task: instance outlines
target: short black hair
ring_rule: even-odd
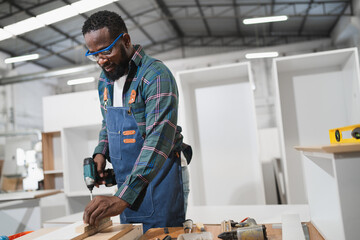
[[[93,31],[107,27],[109,30],[110,36],[115,39],[119,34],[124,32],[127,33],[128,31],[124,21],[123,20],[117,13],[105,10],[101,11],[99,11],[93,14],[85,21],[83,25],[82,30],[83,35],[92,31]]]

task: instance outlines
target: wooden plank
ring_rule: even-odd
[[[105,228],[90,237],[89,232],[84,232],[82,233],[76,232],[76,229],[84,225],[82,221],[80,221],[73,224],[63,227],[35,239],[40,240],[80,240],[84,239],[89,240],[110,240],[117,239],[124,236],[134,228],[132,224],[115,224],[111,226]]]
[[[295,146],[294,148],[299,151],[310,152],[325,152],[323,148],[321,147],[323,146],[311,146],[313,147],[305,146]]]
[[[84,224],[80,226],[79,226],[74,230],[78,233],[92,232],[94,233],[99,231],[113,224],[109,217],[108,218],[104,218],[100,220],[100,222],[96,226],[94,225]],[[92,235],[91,233],[90,235]]]
[[[133,230],[134,226],[130,224],[117,224],[105,229],[92,236],[86,238],[86,240],[115,240],[120,238],[124,236],[132,230]]]
[[[0,201],[23,200],[26,199],[34,199],[43,197],[59,193],[62,190],[38,190],[36,191],[20,192],[4,193],[0,194]]]
[[[355,152],[359,152],[360,150],[360,144],[358,143],[345,143],[343,144],[336,144],[321,146],[295,146],[294,148],[297,150],[307,152],[314,152],[333,153],[342,153]]]
[[[76,227],[83,225],[83,222],[81,221],[77,221],[79,222],[74,223],[59,229],[51,232],[42,236],[36,239],[39,240],[50,240],[48,239],[57,240],[62,240],[66,239],[68,240],[73,239],[77,239],[75,238],[82,235],[80,234],[75,231]]]
[[[116,223],[110,226],[91,236],[84,238],[87,240],[113,240],[118,239],[131,240],[136,239],[142,235],[142,225],[136,224],[137,225],[127,224],[122,224]],[[48,234],[58,230],[61,231],[67,231],[66,228],[53,227],[51,228],[43,228],[38,230],[34,232],[18,238],[19,240],[42,239],[45,237],[53,237],[55,235],[48,235]],[[63,238],[64,234],[55,239],[60,239],[64,240],[69,238]],[[48,239],[52,239],[54,238],[50,238]]]
[[[63,192],[60,190],[45,190],[43,191],[35,191],[34,197],[36,198],[40,198],[48,196],[57,194]]]
[[[358,143],[349,143],[347,144],[341,144],[335,145],[323,146],[324,151],[328,152],[329,153],[337,153],[354,152],[359,152],[360,150],[360,144]]]

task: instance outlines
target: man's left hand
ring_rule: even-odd
[[[128,203],[118,197],[114,196],[96,196],[86,207],[84,211],[83,219],[84,223],[87,223],[91,225],[97,225],[100,220],[106,217],[109,217],[118,215],[122,213],[129,205]]]

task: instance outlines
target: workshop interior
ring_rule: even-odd
[[[149,240],[274,239],[294,240],[360,239],[357,228],[360,224],[360,70],[359,59],[360,37],[360,1],[354,0],[117,0],[0,0],[0,239],[96,239]],[[99,50],[99,54],[88,46],[82,30],[83,23],[93,14],[103,10],[117,13],[125,21],[132,44],[140,44],[145,53],[167,66],[176,81],[178,97],[177,125],[181,126],[184,143],[192,147],[191,160],[186,163],[189,174],[189,193],[185,218],[181,226],[164,226],[146,229],[141,222],[121,223],[119,215],[104,218],[97,224],[86,224],[83,219],[85,207],[99,196],[114,196],[118,190],[117,171],[110,161],[106,162],[104,178],[99,176],[93,150],[99,143],[99,133],[103,126],[102,103],[99,76],[103,68],[98,65],[106,49]],[[91,61],[86,55],[94,56],[97,62]],[[133,135],[133,131],[124,131],[124,135]],[[104,182],[98,187],[99,178]]]

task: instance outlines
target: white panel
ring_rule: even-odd
[[[235,221],[240,221],[246,217],[250,217],[255,219],[257,223],[262,224],[266,224],[281,223],[281,216],[284,214],[299,214],[301,222],[311,222],[310,216],[309,205],[293,205],[283,204],[281,205],[241,205],[233,206],[235,205],[223,206],[188,206],[187,217],[191,219],[195,222],[201,222],[205,224],[218,224],[227,219],[231,219]]]
[[[328,157],[307,156],[310,158],[304,158],[304,165],[306,180],[306,185],[311,216],[311,219],[314,225],[325,238],[326,239],[344,239],[344,229],[342,224],[342,219],[339,199],[338,194],[338,190],[332,156],[328,154]]]
[[[265,201],[261,167],[259,159],[256,118],[251,76],[249,63],[243,63],[185,71],[179,73],[181,99],[183,100],[185,108],[181,111],[181,118],[185,124],[181,123],[186,137],[186,141],[192,145],[194,154],[190,169],[191,187],[189,205],[212,205],[263,204]]]
[[[360,202],[360,189],[359,191],[360,175],[359,173],[360,169],[360,153],[355,153],[351,154],[336,155],[335,158],[336,175],[337,179],[340,199],[342,217],[345,234],[345,239],[357,239],[359,236],[358,231],[358,227],[360,223],[360,209],[358,206]]]
[[[345,101],[345,96],[350,93],[344,90],[344,82],[341,72],[329,72],[327,73],[299,76],[294,76],[293,81],[296,113],[297,119],[297,125],[299,136],[299,145],[326,145],[330,143],[328,130],[339,127],[348,122],[348,116]]]
[[[97,90],[91,90],[93,91],[88,91],[66,94],[51,96],[43,98],[44,120],[44,132],[60,131],[63,127],[70,127],[88,125],[97,124],[101,123],[102,119],[100,108],[100,104]]]
[[[255,176],[258,166],[255,160],[257,148],[254,144],[255,143],[254,129],[256,129],[256,122],[253,105],[249,104],[248,99],[252,98],[250,83],[239,83],[223,86],[221,85],[212,87],[195,89],[197,115],[199,130],[200,151],[202,152],[202,156],[204,177],[206,184],[204,185],[207,203],[209,205],[226,205],[249,204],[258,202],[256,194],[253,190],[253,186],[257,184],[255,178],[241,176]]]
[[[285,240],[305,240],[305,236],[303,230],[300,219],[300,216],[297,214],[286,214],[282,215],[282,239]]]

